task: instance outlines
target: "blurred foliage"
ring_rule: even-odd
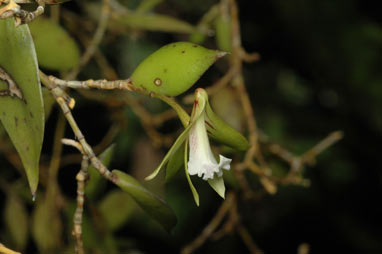
[[[382,140],[382,23],[380,8],[367,0],[255,1],[238,1],[243,45],[248,52],[258,51],[262,57],[259,62],[244,65],[245,82],[252,101],[258,126],[263,136],[271,142],[279,143],[293,153],[301,154],[333,130],[344,130],[345,138],[319,156],[315,165],[303,173],[312,182],[308,188],[297,186],[280,186],[276,195],[265,194],[254,200],[239,200],[239,210],[242,222],[258,245],[266,253],[295,253],[300,243],[309,243],[311,253],[382,253],[381,209],[379,205],[382,192],[382,165],[380,153]],[[183,169],[164,185],[164,175],[152,182],[144,183],[146,188],[166,199],[178,217],[178,223],[172,233],[168,234],[123,192],[99,179],[101,192],[90,186],[92,193],[85,203],[85,215],[83,225],[84,244],[89,253],[152,253],[160,250],[167,253],[178,253],[182,247],[197,237],[216,212],[222,200],[200,179],[192,179],[200,195],[200,207],[195,206]],[[58,179],[59,190],[53,202],[46,195],[52,147],[59,111],[51,107],[52,101],[43,90],[45,105],[51,112],[46,121],[46,129],[40,165],[40,183],[36,202],[32,203],[22,166],[8,137],[0,127],[0,243],[25,253],[72,253],[75,245],[71,234],[76,192],[75,176],[80,168],[80,156],[72,149],[64,147]],[[109,64],[119,79],[127,79],[142,60],[161,46],[171,42],[189,40],[205,13],[220,1],[214,0],[169,0],[159,1],[119,0],[119,4],[130,11],[137,9],[139,14],[122,20],[113,16],[104,39],[100,46],[100,52],[107,64],[98,55],[80,72],[79,79],[105,78],[105,65]],[[165,112],[168,108],[163,102],[136,95],[126,95],[115,92],[75,91],[71,93],[78,103],[73,113],[90,144],[101,154],[113,141],[115,146],[110,168],[118,168],[141,180],[157,166],[167,149],[154,149],[153,142],[148,141],[144,125],[135,111],[123,102],[138,100],[151,113]],[[71,59],[56,68],[41,63],[39,67],[63,71],[73,66],[78,61],[77,48],[84,50],[93,34],[99,18],[94,11],[101,1],[86,1],[74,0],[60,5],[60,26],[65,32],[64,39],[70,36],[71,51],[51,49],[47,57],[62,55]],[[222,90],[211,98],[212,107],[236,129],[242,131],[246,120],[236,105],[240,104],[232,90]],[[207,242],[197,253],[248,253],[246,246],[237,235],[228,235],[219,240]],[[207,71],[197,85],[207,87],[224,74],[227,63],[223,60]],[[274,157],[268,162],[274,176],[284,176],[289,166]],[[164,136],[179,132],[181,125],[178,120],[172,120],[157,128]],[[203,45],[209,48],[230,48],[232,45],[217,45],[215,35],[208,33],[201,36]],[[216,36],[227,32],[223,15],[208,27],[216,30]],[[245,172],[252,189],[261,193],[263,188],[256,175]],[[233,174],[224,174],[229,189],[238,190],[239,183]],[[183,22],[180,30],[165,30],[166,22],[177,24],[174,20]],[[53,15],[55,7],[48,7],[46,17]],[[73,138],[72,131],[66,130],[65,137]],[[119,127],[117,133],[113,134],[111,125]],[[142,20],[151,21],[149,25],[141,24]],[[159,17],[161,22],[155,23],[155,17]],[[46,30],[43,34],[51,38]]]

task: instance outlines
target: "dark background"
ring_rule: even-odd
[[[318,156],[316,165],[307,168],[304,174],[311,183],[309,187],[281,186],[275,195],[266,195],[258,201],[239,201],[239,211],[254,240],[265,253],[295,253],[300,243],[309,243],[312,253],[382,253],[382,229],[380,198],[382,191],[381,155],[382,133],[382,18],[381,9],[372,1],[352,0],[325,0],[255,1],[239,1],[240,20],[243,46],[249,52],[257,52],[262,56],[259,62],[244,65],[245,82],[252,101],[259,129],[273,141],[282,145],[297,154],[301,154],[333,131],[340,130],[345,134],[342,140]],[[177,214],[180,221],[173,235],[168,235],[154,225],[147,226],[148,217],[130,221],[115,233],[116,238],[126,250],[137,249],[144,253],[164,252],[169,253],[178,253],[181,247],[193,240],[210,220],[222,202],[202,181],[196,182],[201,198],[201,207],[195,206],[183,175],[179,175],[176,182],[165,186],[153,186],[161,191]],[[126,78],[140,60],[160,46],[173,41],[187,40],[187,36],[148,32],[136,39],[126,34],[117,41],[109,40],[101,45],[103,51],[121,78]],[[74,115],[90,144],[94,145],[98,143],[113,121],[112,112],[100,103],[84,99],[76,93],[78,103]],[[112,163],[114,168],[136,168],[132,160],[141,160],[134,153],[134,148],[145,136],[137,117],[126,108],[124,113],[129,125],[118,136],[116,142],[119,149]],[[204,12],[217,1],[181,1],[169,0],[157,6],[157,12],[175,16],[191,23],[196,23]],[[216,242],[208,241],[197,253],[247,253],[246,247],[237,235],[231,235]],[[60,182],[64,195],[74,199],[76,167],[60,170]],[[53,116],[48,120],[44,148],[46,156],[50,154],[53,131],[59,110],[55,110]],[[224,70],[220,66],[208,71],[199,84],[203,86],[221,76]],[[81,79],[98,78],[99,73],[91,64],[80,75]],[[83,13],[76,3],[67,3],[65,8],[78,13]],[[164,132],[178,128],[180,123],[171,123],[163,128]],[[13,179],[18,177],[15,173],[3,173],[4,178]],[[216,47],[211,37],[204,43],[210,48]],[[254,178],[253,189],[261,189],[259,183]],[[36,249],[31,240],[29,249],[32,253]],[[1,209],[5,195],[0,193]],[[277,167],[287,167],[274,162]],[[67,136],[72,137],[71,131],[67,131]],[[158,108],[167,108],[160,103]],[[74,152],[65,148],[65,153]],[[134,5],[137,1],[132,1],[128,4]],[[136,175],[145,174],[132,171]],[[12,168],[3,160],[6,167]]]

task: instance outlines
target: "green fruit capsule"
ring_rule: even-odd
[[[152,92],[169,96],[176,96],[188,90],[201,76],[216,60],[226,55],[226,52],[207,49],[199,45],[188,42],[176,42],[164,46],[145,59],[135,70],[130,78],[133,85],[138,88],[144,90],[148,93]]]
[[[38,61],[40,66],[52,70],[67,71],[76,66],[80,58],[80,51],[75,41],[61,26],[49,19],[42,17],[40,17],[28,24],[31,32],[36,50]]]

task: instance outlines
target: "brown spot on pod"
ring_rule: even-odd
[[[162,80],[160,78],[156,78],[154,81],[154,83],[156,86],[160,86],[162,84]]]
[[[181,53],[184,54],[185,52],[185,50],[182,50]]]

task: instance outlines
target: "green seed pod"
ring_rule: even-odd
[[[58,24],[47,18],[39,17],[28,25],[30,29],[36,50],[39,65],[45,68],[54,70],[67,71],[76,66],[80,58],[80,51],[74,39]]]
[[[145,59],[135,70],[130,78],[133,85],[138,88],[144,90],[148,93],[153,92],[169,96],[176,96],[188,90],[213,63],[218,59],[226,54],[226,52],[207,49],[201,46],[188,42],[176,42],[164,46]]]

